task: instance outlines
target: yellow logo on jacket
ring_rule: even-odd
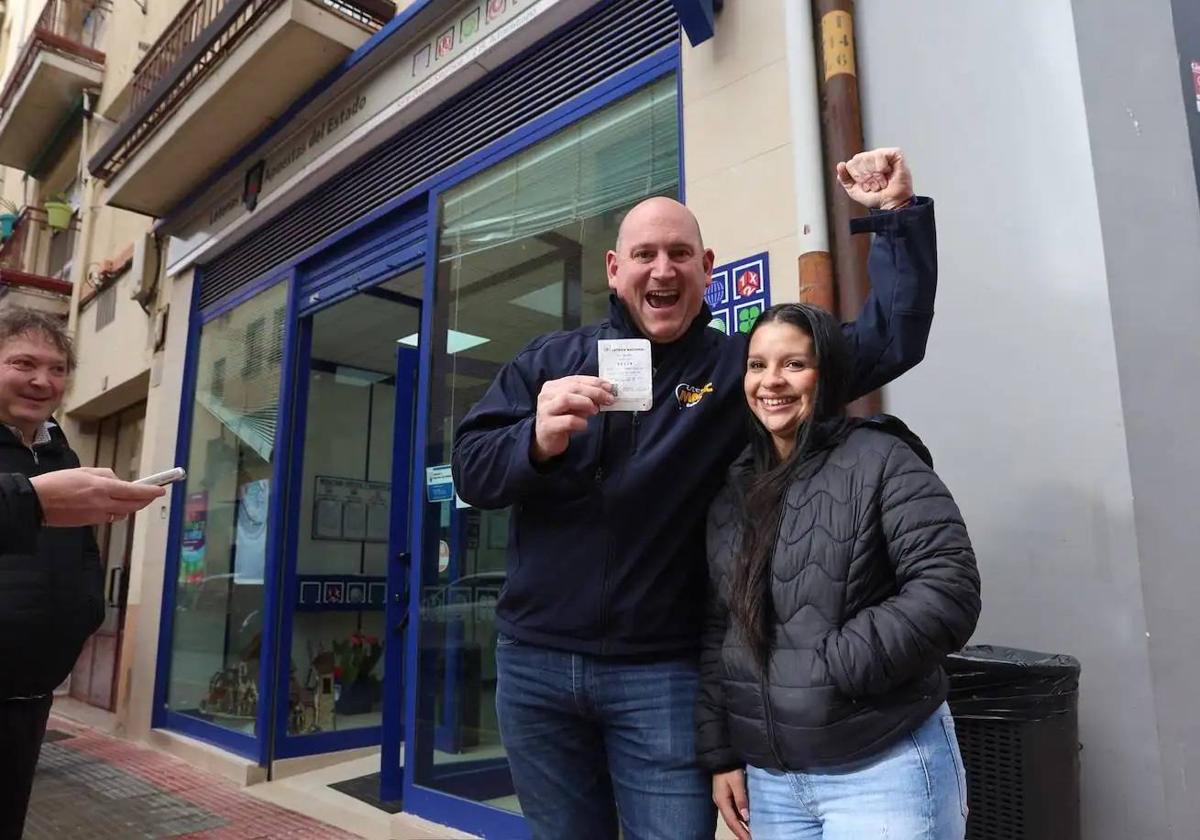
[[[677,386],[675,392],[680,408],[691,408],[698,404],[705,395],[713,392],[713,386],[710,381],[702,387],[698,387],[682,383]]]

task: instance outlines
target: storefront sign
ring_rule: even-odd
[[[742,260],[725,264],[714,268],[711,283],[706,290],[705,299],[713,315],[710,326],[728,334],[735,332],[748,332],[757,318],[770,304],[769,255],[764,252]]]
[[[475,60],[499,42],[565,0],[468,0],[408,49],[321,110],[314,118],[285,130],[262,156],[221,180],[196,207],[178,222],[169,222],[165,230],[172,236],[168,253],[168,274],[176,274],[192,262],[207,244],[306,181],[325,163]]]

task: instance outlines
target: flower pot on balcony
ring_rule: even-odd
[[[52,201],[48,201],[43,205],[47,215],[47,224],[53,229],[60,230],[64,230],[69,227],[74,210],[70,204],[62,202]]]
[[[0,241],[4,241],[11,237],[16,223],[20,216],[13,213],[0,213]]]

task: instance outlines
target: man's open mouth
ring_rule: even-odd
[[[678,302],[680,296],[678,291],[655,290],[657,291],[647,291],[645,298],[650,307],[655,309],[664,308],[669,308]]]

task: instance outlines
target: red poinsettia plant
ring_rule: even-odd
[[[346,640],[333,641],[333,649],[335,658],[334,677],[340,683],[347,685],[372,679],[371,673],[383,653],[383,646],[378,637],[355,632]]]

